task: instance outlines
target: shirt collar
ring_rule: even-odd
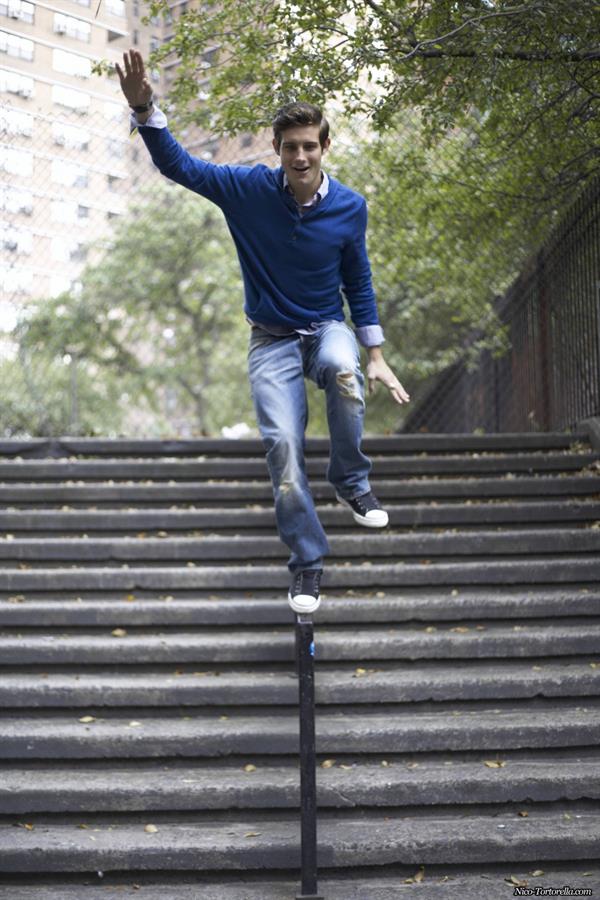
[[[322,171],[322,180],[320,185],[310,201],[301,205],[306,206],[314,205],[313,204],[318,201],[322,201],[327,194],[329,189],[329,179],[326,172]],[[291,193],[287,176],[284,170],[283,177],[283,188]]]

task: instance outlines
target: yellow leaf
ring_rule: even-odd
[[[355,673],[355,677],[361,677],[365,675],[366,673],[366,669],[362,668],[358,667],[360,668],[356,668]]]
[[[127,635],[127,631],[125,629],[121,628],[115,628],[111,633],[112,636],[119,637],[123,637]]]
[[[457,596],[458,594],[459,593],[457,589],[453,589],[451,592],[452,597],[453,596]]]
[[[376,597],[379,598],[383,598],[386,596],[385,592],[381,591],[379,591],[376,593]]]
[[[243,836],[248,837],[252,837],[259,836],[263,833],[259,832],[248,832]]]
[[[518,878],[517,876],[511,875],[510,878],[504,879],[506,881],[514,885],[523,887],[527,887],[527,881]]]
[[[89,715],[88,715],[81,717],[78,721],[82,723],[87,723],[96,721],[96,717]]]
[[[339,767],[340,769],[349,770],[353,768],[353,766],[344,764],[340,764]]]
[[[321,768],[327,769],[332,768],[335,764],[336,760],[334,759],[327,759],[321,763]]]
[[[255,772],[258,768],[254,765],[252,764],[248,764],[244,766],[244,771],[248,772],[249,773]]]
[[[221,715],[219,718],[220,721],[224,721],[229,719],[229,716],[225,715]]]
[[[536,869],[530,873],[532,876],[537,877],[544,875],[544,870],[538,869]]]
[[[502,761],[494,760],[488,760],[484,761],[486,767],[493,768],[501,768],[506,766],[506,762]]]
[[[384,767],[389,767],[389,763],[387,760],[383,760],[381,763],[381,766]]]
[[[77,827],[80,829],[87,829],[90,827],[86,824],[79,824]]]
[[[157,833],[159,829],[153,824],[149,824],[144,827],[144,831],[148,833]]]
[[[451,628],[450,631],[458,633],[465,633],[469,631],[469,628],[465,626],[458,626]]]
[[[519,810],[518,815],[521,817],[528,817],[529,815],[528,811],[524,810],[520,811]]]
[[[425,868],[424,866],[420,866],[418,871],[415,875],[414,877],[414,881],[418,883],[422,882],[424,878],[424,872]]]
[[[436,626],[428,626],[425,628],[425,632],[428,633],[432,633],[438,630]]]
[[[143,723],[139,721],[135,720],[133,720],[128,723],[129,728],[130,727],[137,727],[142,726]]]

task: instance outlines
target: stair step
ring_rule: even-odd
[[[290,552],[276,536],[217,536],[209,534],[190,537],[173,536],[161,537],[57,537],[0,539],[0,560],[34,562],[59,561],[100,563],[104,561],[147,561],[153,564],[159,561],[201,561],[287,559]],[[426,556],[486,556],[583,553],[600,553],[600,528],[559,528],[465,532],[461,531],[396,533],[373,533],[377,529],[361,529],[359,533],[330,536],[330,557],[339,559]]]
[[[51,592],[47,594],[0,594],[0,626],[96,626],[120,624],[145,626],[226,625],[290,625],[290,609],[281,593],[268,596],[218,595],[139,594],[64,596]],[[329,590],[322,593],[323,602],[314,616],[315,622],[334,624],[355,623],[374,624],[384,622],[398,623],[417,620],[429,622],[450,621],[467,619],[512,618],[595,616],[600,615],[600,588],[568,586],[516,588],[493,586],[485,590],[475,587],[447,588],[435,590],[420,587],[409,589],[393,587],[386,591],[350,591],[340,597]]]
[[[235,440],[223,438],[208,438],[181,440],[164,440],[117,438],[74,438],[63,437],[52,439],[42,438],[25,440],[17,439],[0,440],[0,455],[38,457],[79,456],[175,456],[216,454],[251,456],[264,454],[263,444],[257,436]],[[575,432],[503,433],[482,435],[468,434],[430,434],[365,435],[362,445],[366,453],[439,452],[506,450],[531,451],[558,449],[579,452],[579,446],[589,447],[589,433],[583,429]],[[329,437],[308,437],[306,441],[306,454],[329,452]]]
[[[426,900],[504,900],[511,895],[516,882],[528,887],[568,886],[595,891],[600,885],[600,868],[594,860],[575,862],[544,862],[542,869],[537,861],[527,862],[510,860],[498,866],[461,864],[454,866],[429,865],[423,870],[414,866],[377,866],[373,875],[363,869],[320,872],[318,882],[319,890],[329,900],[397,900],[414,894],[416,889],[426,893]],[[159,874],[137,871],[125,873],[102,872],[100,876],[92,874],[77,884],[65,880],[69,875],[53,876],[45,875],[42,882],[27,876],[7,875],[4,880],[11,883],[6,887],[0,886],[0,900],[110,900],[114,898],[154,900],[291,900],[299,891],[299,873],[263,875],[251,872],[223,875],[217,881],[211,873],[196,872],[190,876],[165,873],[161,878]],[[419,889],[414,875],[424,879]],[[542,871],[541,877],[531,874]]]
[[[214,812],[173,816],[163,813],[152,814],[158,833],[145,833],[148,816],[132,814],[86,816],[87,829],[78,828],[81,817],[28,816],[33,829],[15,828],[12,822],[0,823],[0,869],[5,872],[89,871],[139,868],[196,870],[287,869],[300,866],[300,831],[297,817],[278,813],[254,813],[243,818]],[[467,816],[451,812],[416,815],[360,815],[353,811],[323,811],[320,816],[318,861],[321,868],[398,863],[420,865],[532,860],[596,860],[600,833],[600,811],[593,808],[555,805],[548,809],[532,805],[529,817],[520,817],[514,807],[486,813],[478,810]]]
[[[247,533],[256,529],[275,530],[274,509],[224,509],[217,511],[209,508],[190,510],[147,509],[134,512],[119,508],[100,511],[78,510],[63,511],[51,510],[0,512],[0,532],[44,532],[53,536],[74,532],[131,532],[165,530],[170,532],[199,529],[207,529],[211,532],[240,529]],[[600,522],[600,502],[592,500],[576,501],[559,501],[530,502],[474,503],[386,505],[391,526],[415,527],[437,525],[544,524]],[[345,528],[355,526],[348,510],[340,505],[318,507],[319,518],[325,528]]]
[[[298,715],[273,707],[268,718],[230,710],[224,719],[218,712],[193,714],[191,710],[183,717],[148,715],[142,710],[129,719],[125,711],[99,711],[93,723],[81,724],[78,710],[72,716],[39,714],[27,719],[6,714],[0,722],[0,758],[26,759],[45,758],[85,758],[178,756],[217,757],[245,754],[298,754]],[[326,712],[317,714],[317,752],[329,754],[416,752],[534,748],[595,746],[600,739],[600,707],[591,699],[576,707],[569,701],[524,702],[511,707],[459,709],[416,713],[391,704],[386,713],[366,714]],[[131,721],[142,723],[132,727]]]
[[[26,480],[104,479],[115,477],[119,479],[137,478],[186,480],[193,479],[268,478],[268,472],[265,459],[201,458],[192,460],[170,461],[152,461],[135,459],[111,460],[23,460],[0,461],[0,480]],[[380,477],[384,475],[451,474],[534,472],[574,472],[594,465],[600,456],[597,452],[549,453],[519,453],[468,455],[412,456],[372,457],[373,467]],[[310,457],[306,458],[306,470],[309,476],[323,477],[328,464],[328,457]]]
[[[126,481],[69,482],[13,483],[0,483],[0,502],[9,505],[34,503],[38,508],[43,504],[90,503],[117,506],[134,503],[138,504],[179,503],[190,505],[211,503],[221,506],[224,502],[237,507],[242,503],[265,503],[270,510],[273,500],[271,484],[266,480],[239,482],[232,480],[219,482],[153,483]],[[600,484],[597,476],[581,476],[566,474],[560,477],[515,475],[496,478],[404,478],[396,481],[378,477],[378,473],[374,470],[371,480],[378,496],[396,502],[401,499],[486,498],[517,498],[521,500],[531,497],[544,501],[549,497],[566,495],[570,499],[580,496],[600,497]],[[327,481],[312,480],[311,491],[317,501],[335,502],[335,491]]]
[[[399,585],[416,586],[483,584],[554,584],[571,582],[586,583],[600,581],[600,559],[597,553],[578,557],[531,558],[497,561],[488,560],[432,563],[402,563],[343,566],[330,564],[325,570],[322,586],[324,591],[330,587],[359,589],[363,587],[370,589]],[[199,566],[135,567],[131,566],[105,567],[14,569],[6,567],[0,572],[0,592],[76,590],[134,590],[146,589],[161,591],[205,589],[209,590],[228,589],[287,589],[289,578],[284,566],[249,566]]]
[[[125,636],[115,636],[108,630],[80,630],[52,631],[40,629],[17,632],[6,629],[0,632],[0,660],[3,665],[36,664],[141,664],[243,662],[286,662],[294,660],[294,630],[290,627],[266,631],[262,628],[237,630],[213,628],[157,632],[153,629],[128,630]],[[596,653],[600,645],[600,622],[581,617],[541,626],[539,620],[523,621],[517,626],[500,622],[477,624],[424,626],[411,624],[386,628],[366,625],[358,632],[354,627],[320,628],[316,634],[316,654],[319,661],[439,658],[443,659],[551,656]]]
[[[245,772],[243,760],[237,766],[143,763],[136,761],[135,765],[113,764],[98,766],[71,762],[68,768],[62,765],[20,768],[0,766],[0,801],[4,815],[30,815],[36,813],[83,813],[170,810],[297,809],[299,804],[299,775],[297,765],[258,765],[255,772]],[[580,756],[575,754],[569,758],[558,755],[542,754],[533,758],[515,758],[503,753],[504,768],[488,768],[483,759],[406,762],[386,759],[383,767],[380,761],[337,761],[329,768],[317,767],[318,808],[403,807],[462,804],[467,797],[470,804],[505,803],[530,803],[585,799],[600,800],[600,756]]]
[[[475,700],[597,696],[600,692],[600,657],[595,656],[519,662],[495,659],[493,666],[481,661],[454,661],[451,668],[441,661],[397,664],[387,662],[370,668],[354,665],[341,668],[321,661],[315,676],[316,704],[361,704],[408,703],[432,701]],[[151,668],[139,668],[123,673],[83,667],[76,671],[25,672],[21,670],[3,671],[0,683],[0,708],[88,707],[152,706],[292,705],[298,701],[298,683],[292,671],[255,669],[245,670],[187,670],[181,667],[159,670],[156,664]]]

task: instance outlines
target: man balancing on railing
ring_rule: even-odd
[[[137,127],[160,173],[211,200],[222,209],[237,249],[245,288],[245,313],[251,328],[248,357],[251,391],[273,486],[278,532],[291,552],[288,566],[292,576],[288,599],[295,613],[313,613],[319,606],[319,585],[328,543],[314,505],[305,470],[304,449],[307,408],[304,378],[309,377],[325,392],[330,439],[330,459],[327,474],[339,501],[349,506],[356,522],[366,527],[385,528],[389,518],[369,487],[370,460],[361,450],[365,402],[359,350],[353,331],[345,324],[341,289],[346,297],[359,341],[367,348],[369,392],[381,380],[399,405],[410,398],[384,360],[380,346],[384,339],[378,317],[365,241],[367,210],[364,198],[321,170],[322,156],[330,146],[329,125],[317,107],[298,101],[283,107],[273,119],[273,147],[281,159],[281,167],[215,165],[188,154],[168,131],[165,115],[152,101],[152,92],[139,51],[124,53],[124,69],[116,66],[124,96],[132,109],[131,128]]]

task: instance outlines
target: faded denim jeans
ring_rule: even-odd
[[[330,456],[326,476],[341,497],[352,499],[369,491],[370,459],[361,452],[361,443],[365,408],[364,395],[364,378],[360,368],[360,353],[354,333],[344,322],[326,322],[314,334],[277,337],[253,326],[251,333],[248,354],[249,379],[258,425],[266,452],[266,458],[272,482],[278,531],[281,539],[291,551],[288,567],[292,573],[305,569],[322,567],[324,557],[329,551],[326,535],[317,515],[305,468],[305,431],[309,416],[304,378],[309,378],[325,391],[327,416],[330,438]]]

